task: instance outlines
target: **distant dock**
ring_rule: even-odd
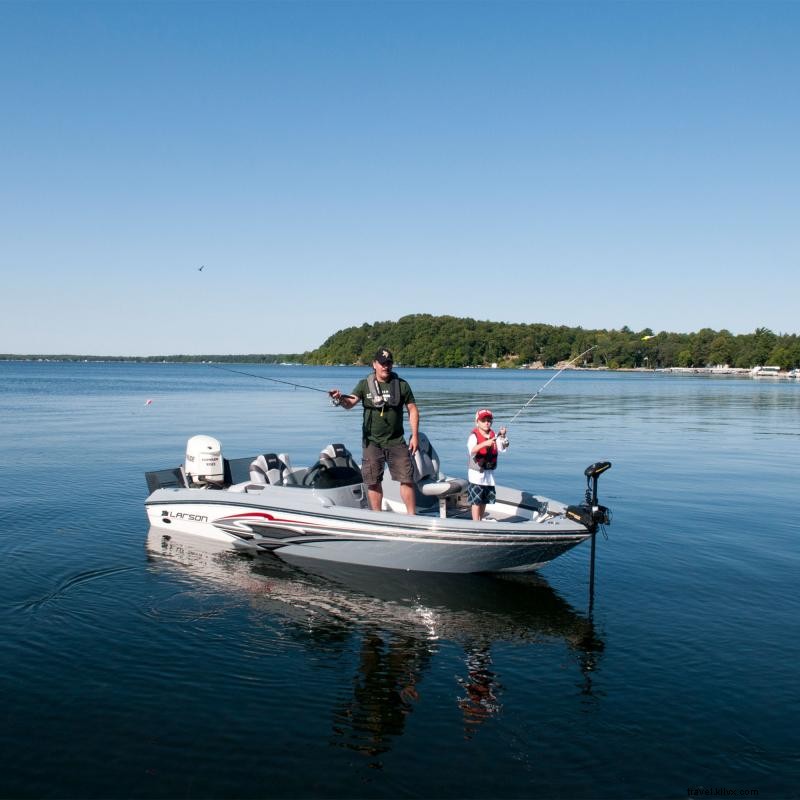
[[[749,377],[759,379],[800,379],[800,369],[795,369],[788,371],[781,370],[779,366],[758,366],[751,368],[738,368],[723,365],[710,367],[675,367],[661,368],[654,370],[660,373],[690,375],[732,376]]]

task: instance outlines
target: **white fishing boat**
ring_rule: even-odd
[[[781,372],[781,367],[776,365],[759,366],[761,365],[753,367],[750,371],[750,375],[755,378],[780,378],[785,374]]]
[[[536,570],[594,535],[600,526],[610,524],[611,512],[597,501],[597,478],[612,465],[600,461],[585,469],[586,489],[584,500],[573,506],[523,490],[497,486],[495,503],[487,505],[484,521],[472,521],[466,494],[467,481],[441,472],[438,454],[424,434],[420,434],[420,449],[414,456],[417,514],[407,515],[397,483],[385,476],[383,511],[370,510],[359,466],[343,444],[331,444],[323,449],[317,462],[309,467],[293,467],[287,454],[269,454],[229,460],[224,458],[218,440],[204,435],[190,438],[184,463],[178,467],[145,473],[150,493],[145,504],[151,527],[189,534],[252,551],[273,551],[277,556],[416,571],[455,573],[498,572],[526,572]]]

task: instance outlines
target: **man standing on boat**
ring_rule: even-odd
[[[400,483],[400,493],[408,514],[414,514],[416,510],[413,467],[411,456],[418,448],[419,413],[411,387],[393,371],[393,354],[386,348],[381,348],[376,352],[373,362],[373,372],[360,381],[349,395],[343,395],[339,389],[330,390],[329,395],[342,407],[348,410],[361,401],[363,405],[363,443],[362,474],[366,484],[371,508],[376,511],[382,510],[383,491],[382,484],[384,470],[387,463],[392,478]],[[407,407],[411,434],[407,445],[404,439],[403,406]]]

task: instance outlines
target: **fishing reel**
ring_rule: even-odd
[[[342,406],[342,401],[346,398],[352,398],[355,402],[357,399],[352,395],[340,393],[338,397],[334,397],[331,391],[329,391],[330,401],[333,406],[337,407]],[[352,407],[344,405],[343,408],[347,408]]]

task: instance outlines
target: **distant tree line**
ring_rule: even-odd
[[[303,362],[314,364],[370,364],[377,347],[386,346],[392,349],[398,363],[409,366],[436,367],[484,366],[493,363],[509,367],[536,364],[551,366],[573,358],[592,346],[597,346],[583,360],[586,366],[617,368],[701,367],[719,364],[741,367],[770,364],[789,369],[800,366],[800,338],[795,334],[776,334],[764,327],[748,334],[735,335],[726,330],[716,331],[706,328],[694,333],[653,332],[649,327],[635,332],[626,326],[619,330],[594,330],[577,327],[493,322],[447,316],[409,315],[394,321],[378,322],[344,329],[331,336],[317,349],[304,355]]]
[[[592,367],[631,368],[701,367],[720,365],[749,368],[758,365],[776,365],[788,370],[800,366],[800,337],[795,334],[776,334],[766,328],[758,328],[752,333],[735,335],[726,330],[715,331],[706,327],[694,333],[653,332],[649,327],[635,332],[626,326],[618,330],[603,330],[551,325],[494,322],[455,317],[419,314],[405,316],[396,321],[385,321],[346,328],[332,335],[318,349],[300,354],[196,355],[172,355],[135,357],[70,355],[0,355],[1,360],[126,361],[140,362],[299,363],[324,365],[345,364],[370,364],[378,347],[386,346],[392,349],[398,363],[406,366],[435,367],[486,366],[495,362],[502,367],[533,365],[551,366],[572,359],[594,345],[594,349],[579,363]]]

